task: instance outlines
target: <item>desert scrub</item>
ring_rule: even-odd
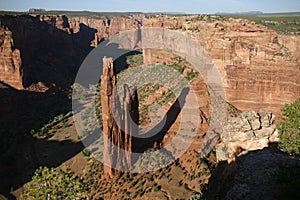
[[[300,97],[298,100],[293,103],[286,105],[285,106],[282,110],[282,116],[283,118],[278,125],[279,135],[280,140],[279,143],[279,148],[283,151],[288,153],[291,155],[300,154]]]
[[[30,132],[31,135],[35,137],[40,136],[46,136],[50,130],[55,129],[53,128],[61,122],[63,122],[64,127],[68,127],[69,125],[67,123],[67,119],[73,115],[73,114],[71,111],[65,114],[61,114],[57,116],[50,120],[49,121],[49,122],[43,125],[43,127],[38,130],[32,129]]]
[[[89,150],[87,149],[83,149],[81,152],[81,154],[85,157],[89,157],[91,154]]]
[[[26,188],[22,194],[21,199],[50,199],[48,200],[57,199],[86,199],[87,195],[86,194],[85,187],[79,178],[72,173],[69,169],[65,170],[56,170],[52,168],[50,169],[46,167],[41,167],[36,170],[32,180]]]

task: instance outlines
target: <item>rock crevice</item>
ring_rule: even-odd
[[[216,146],[216,150],[217,158],[220,162],[226,160],[230,162],[234,160],[236,156],[246,153],[247,151],[251,151],[255,150],[262,149],[269,146],[269,143],[278,142],[278,131],[274,122],[275,115],[270,112],[263,110],[259,110],[259,112],[250,111],[241,113],[240,115],[229,120],[226,125],[225,125],[221,134],[221,143]]]

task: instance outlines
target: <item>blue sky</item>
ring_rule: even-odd
[[[174,12],[197,13],[235,12],[253,11],[274,12],[300,12],[300,0],[149,0],[78,0],[0,0],[0,10],[5,10],[26,11],[30,8],[44,8],[47,10],[84,10],[104,12],[113,11],[118,11],[125,12],[130,11],[153,12]]]

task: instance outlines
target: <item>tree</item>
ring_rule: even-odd
[[[49,200],[56,199],[86,199],[85,189],[84,184],[80,181],[78,177],[73,174],[70,170],[56,170],[52,168],[50,169],[46,167],[41,167],[36,170],[31,182],[27,188],[23,193],[21,199],[45,199]]]
[[[298,100],[293,103],[286,105],[285,106],[282,110],[282,114],[283,118],[281,122],[280,122],[278,126],[280,142],[279,140],[279,148],[283,151],[288,153],[291,155],[300,154],[300,97]]]

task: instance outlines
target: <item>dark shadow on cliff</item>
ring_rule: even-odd
[[[213,171],[209,181],[208,188],[207,199],[217,200],[220,199],[244,199],[248,200],[261,199],[300,199],[299,191],[300,187],[300,157],[294,157],[282,152],[277,149],[276,144],[272,144],[271,146],[260,150],[251,151],[246,154],[239,157],[233,162],[227,164],[227,161],[219,162],[217,166]]]
[[[124,70],[128,68],[130,64],[128,62],[127,57],[130,56],[142,54],[142,52],[138,51],[130,51],[130,52],[123,55],[115,60],[114,61],[115,70],[115,74],[117,74]]]
[[[59,30],[56,26],[57,19],[53,17],[49,17],[48,22],[39,20],[39,16],[35,17],[27,15],[15,16],[9,16],[5,15],[0,17],[1,23],[11,31],[14,42],[14,48],[19,49],[21,53],[23,76],[23,80],[25,87],[26,87],[34,83],[42,82],[47,86],[53,85],[63,87],[68,87],[74,82],[76,74],[82,62],[89,52],[93,49],[90,45],[95,36],[96,30],[89,27],[83,24],[80,24],[80,31],[74,34],[69,28],[68,18],[66,16],[62,16],[62,24]]]
[[[56,116],[67,113],[71,111],[71,101],[68,97],[69,93],[69,88],[73,83],[78,70],[83,60],[93,48],[90,45],[94,37],[96,30],[80,24],[80,30],[76,33],[68,32],[69,25],[67,16],[61,16],[62,23],[60,30],[56,26],[56,18],[50,17],[47,22],[39,20],[39,16],[35,17],[27,15],[15,16],[2,15],[0,18],[1,23],[11,31],[14,43],[13,47],[20,50],[22,62],[21,68],[23,72],[23,80],[25,87],[35,83],[41,82],[51,89],[43,93],[24,91],[17,91],[4,84],[0,83],[0,138],[0,149],[1,153],[0,158],[0,194],[4,194],[13,200],[14,198],[9,191],[17,189],[29,181],[33,175],[35,170],[40,166],[56,167],[68,160],[77,154],[84,148],[81,142],[72,142],[71,140],[57,141],[40,140],[35,138],[30,134],[31,130],[38,130]]]
[[[179,115],[185,103],[186,96],[187,96],[189,92],[189,88],[184,88],[181,92],[181,93],[160,122],[154,127],[146,133],[143,136],[143,138],[139,138],[135,137],[134,138],[133,152],[137,152],[139,153],[144,152],[150,148],[152,148],[157,144],[159,145],[168,131],[175,122]]]
[[[38,130],[50,121],[54,117],[69,112],[71,108],[70,100],[64,91],[57,88],[53,88],[43,93],[24,91],[19,91],[12,88],[5,84],[0,83],[0,141],[0,193],[12,199],[15,199],[10,193],[11,190],[15,190],[19,188],[29,181],[30,181],[35,171],[39,166],[56,167],[73,157],[84,149],[82,142],[75,142],[66,138],[59,140],[38,139],[29,134],[32,129]],[[65,130],[74,131],[76,129],[71,128]]]

